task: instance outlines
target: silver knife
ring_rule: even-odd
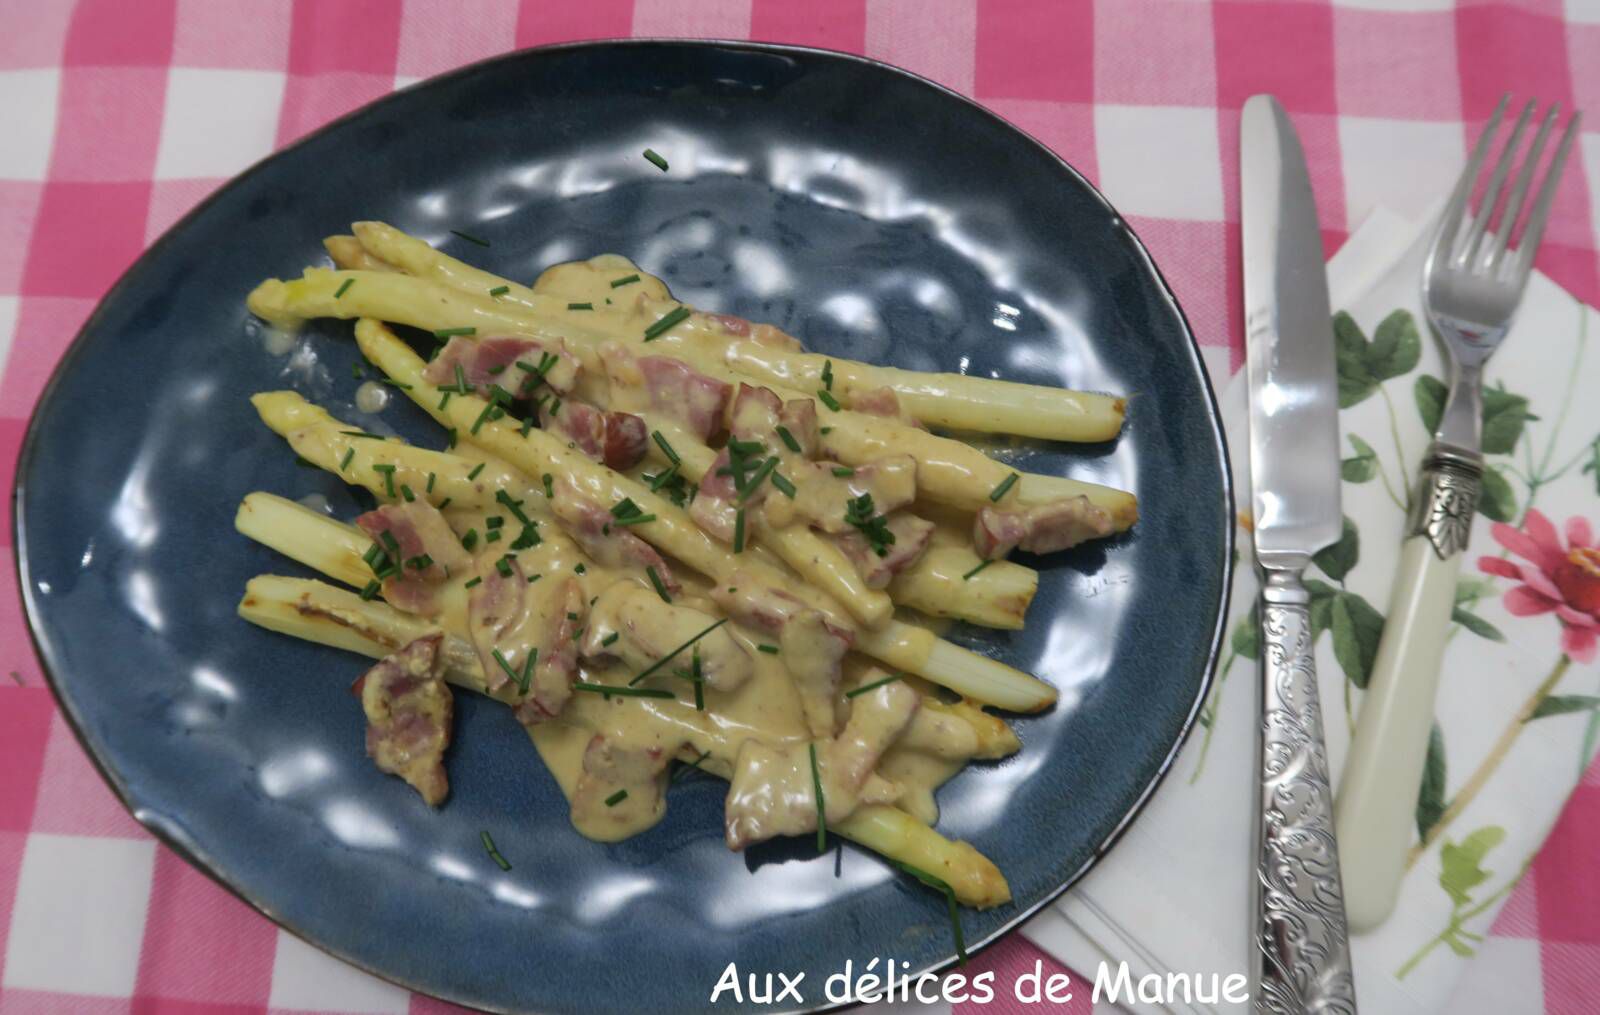
[[[1253,1007],[1267,1012],[1355,1012],[1355,999],[1333,815],[1333,799],[1324,744],[1307,592],[1301,575],[1314,553],[1338,540],[1341,529],[1337,385],[1331,315],[1314,199],[1299,140],[1281,105],[1270,95],[1256,95],[1244,104],[1241,127],[1241,205],[1254,547],[1260,572],[1261,678],[1260,769],[1252,957]]]

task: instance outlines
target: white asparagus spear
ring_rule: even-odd
[[[973,432],[1000,433],[1066,441],[1095,442],[1116,439],[1123,422],[1126,401],[1120,397],[955,374],[909,371],[832,357],[833,394],[848,407],[859,395],[884,387],[894,390],[902,407],[915,418],[931,425]],[[356,239],[369,255],[419,278],[432,279],[475,294],[504,289],[499,297],[540,313],[563,306],[564,301],[551,302],[532,289],[466,264],[387,224],[369,221],[352,224]],[[764,382],[809,391],[822,386],[821,375],[828,357],[741,339],[720,326],[714,317],[700,315],[679,326],[684,334],[702,340],[704,348],[731,369]],[[656,318],[681,305],[671,300],[656,300],[642,307]],[[602,306],[595,309],[596,316],[623,316]]]
[[[582,312],[561,309],[535,315],[519,305],[422,279],[385,272],[308,269],[301,279],[265,281],[249,295],[249,309],[270,322],[291,326],[313,317],[372,318],[402,323],[432,331],[471,326],[480,334],[518,335],[549,343],[564,338],[588,371],[601,372],[597,348],[617,336],[596,329]],[[1132,527],[1138,516],[1137,498],[1123,490],[1061,477],[1021,473],[959,441],[937,436],[899,421],[852,411],[833,412],[819,405],[820,416],[829,430],[821,442],[830,456],[855,466],[893,453],[915,456],[927,498],[970,511],[991,504],[991,495],[1013,475],[1021,476],[1002,503],[1034,506],[1082,495],[1108,513],[1117,531]],[[651,351],[680,357],[708,375],[736,384],[741,376],[680,342],[669,332],[650,344]],[[814,398],[814,394],[774,386],[781,399]]]

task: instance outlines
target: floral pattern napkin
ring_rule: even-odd
[[[1600,351],[1600,316],[1536,273],[1511,334],[1487,369],[1483,423],[1484,493],[1459,582],[1424,778],[1417,791],[1415,843],[1395,916],[1352,942],[1359,1002],[1373,1012],[1433,1012],[1450,1006],[1453,989],[1586,768],[1600,739],[1600,668],[1595,665],[1600,627],[1600,404],[1586,383]],[[1239,500],[1241,558],[1223,657],[1198,727],[1162,789],[1123,843],[1029,936],[1081,971],[1106,957],[1157,971],[1244,971],[1246,962],[1258,637],[1252,613],[1257,582],[1250,564],[1244,385],[1242,372],[1222,396]],[[1343,537],[1318,555],[1307,575],[1329,752],[1337,778],[1378,645],[1419,459],[1443,406],[1445,365],[1420,308],[1420,268],[1429,230],[1380,212],[1356,233],[1330,266],[1342,439]]]

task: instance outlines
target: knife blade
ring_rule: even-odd
[[[1258,95],[1245,102],[1241,125],[1241,200],[1254,547],[1262,577],[1259,610],[1261,628],[1259,753],[1252,957],[1253,1004],[1261,1012],[1355,1012],[1355,998],[1333,816],[1333,802],[1323,738],[1308,595],[1300,576],[1315,552],[1337,540],[1341,530],[1337,380],[1331,315],[1313,194],[1300,143],[1284,109],[1272,96]]]
[[[1337,540],[1341,529],[1337,384],[1334,343],[1320,233],[1311,186],[1299,140],[1282,107],[1269,96],[1258,96],[1245,103],[1241,128],[1241,202],[1254,542],[1258,556],[1304,565],[1314,552]]]

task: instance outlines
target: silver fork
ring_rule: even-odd
[[[1507,94],[1495,108],[1443,212],[1423,272],[1423,302],[1430,322],[1442,338],[1450,359],[1450,389],[1440,423],[1425,454],[1384,629],[1347,758],[1335,813],[1349,922],[1356,931],[1376,927],[1391,913],[1405,868],[1431,724],[1440,663],[1449,626],[1457,578],[1480,491],[1483,464],[1480,446],[1482,368],[1506,334],[1524,291],[1581,115],[1570,116],[1513,248],[1514,233],[1559,108],[1551,104],[1520,167],[1515,166],[1523,136],[1537,106],[1532,100],[1523,107],[1493,168],[1476,213],[1470,199],[1509,100]]]

